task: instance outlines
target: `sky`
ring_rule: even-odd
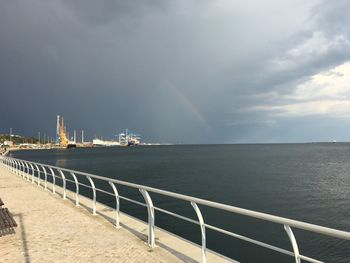
[[[111,139],[126,128],[142,135],[143,141],[166,143],[260,143],[338,141],[350,141],[350,15],[350,1],[292,0],[241,1],[231,0],[135,0],[131,1],[117,0],[5,0],[0,2],[0,133],[9,133],[10,126],[17,135],[37,136],[38,132],[54,137],[56,126],[56,115],[63,115],[69,131],[84,129],[86,138],[100,137]]]

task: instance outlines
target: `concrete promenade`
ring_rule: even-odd
[[[15,229],[15,234],[0,236],[0,262],[140,262],[201,262],[201,251],[199,247],[182,240],[161,230],[156,229],[157,247],[151,250],[146,244],[147,225],[124,214],[121,215],[122,228],[116,229],[109,221],[113,220],[113,210],[100,204],[96,207],[100,213],[97,217],[90,214],[88,207],[92,201],[81,196],[81,207],[75,207],[73,200],[70,200],[69,196],[73,197],[74,193],[68,192],[68,200],[62,200],[59,191],[54,195],[48,190],[31,183],[12,173],[0,165],[0,196],[13,215],[18,225]],[[208,262],[227,262],[225,259],[208,252]]]

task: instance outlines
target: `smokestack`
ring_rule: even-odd
[[[82,134],[81,141],[82,139],[82,144],[84,144],[84,130],[82,130]]]
[[[76,130],[74,130],[74,143],[76,143]]]

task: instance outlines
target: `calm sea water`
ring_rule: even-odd
[[[343,230],[350,231],[350,144],[330,144],[216,145],[193,145],[105,148],[59,150],[19,151],[11,154],[15,157],[88,172],[100,175],[163,189],[240,207]],[[290,242],[282,226],[224,212],[218,210],[201,207],[206,222],[240,234],[291,250]],[[207,230],[207,245],[211,249],[242,262],[293,262],[293,258],[220,234]],[[293,230],[302,254],[329,262],[350,262],[350,241],[343,241],[299,230]],[[200,232],[199,227],[157,212],[156,217],[156,225],[200,244]],[[196,219],[195,214],[190,204],[152,194],[155,205]],[[147,213],[145,208],[122,201],[121,210],[140,218],[146,220]],[[120,194],[139,200],[143,200],[139,192],[121,187]],[[98,199],[107,204],[114,206],[113,198],[99,193]],[[92,195],[86,188],[81,194]]]

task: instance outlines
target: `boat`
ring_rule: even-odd
[[[117,141],[111,141],[103,140],[95,138],[94,140],[93,138],[93,146],[109,147],[114,146],[120,146],[120,143]]]
[[[135,146],[140,144],[141,142],[141,136],[136,134],[128,133],[128,132],[127,128],[125,133],[120,133],[119,136],[119,140],[120,146]]]
[[[67,145],[67,149],[74,148],[78,147],[77,146],[75,142],[69,142]]]

